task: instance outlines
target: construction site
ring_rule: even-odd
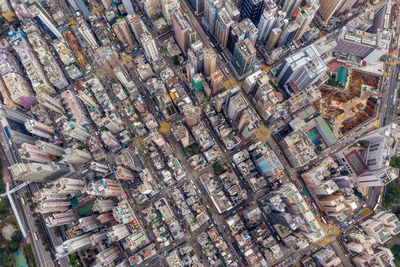
[[[355,128],[360,126],[366,122],[375,118],[378,104],[379,94],[377,91],[379,85],[380,77],[375,75],[356,70],[350,69],[348,71],[348,75],[345,79],[344,86],[338,86],[324,85],[319,88],[321,92],[321,98],[315,102],[315,103],[324,119],[328,122],[337,138],[339,138],[351,131]]]

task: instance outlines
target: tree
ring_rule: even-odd
[[[390,161],[389,165],[392,167],[399,168],[400,170],[400,157],[393,156]]]
[[[221,164],[219,161],[216,161],[212,166],[215,174],[218,175],[220,175],[226,172],[226,170]]]
[[[11,239],[9,243],[9,252],[11,253],[15,253],[19,249],[21,241],[23,240],[23,237],[21,231],[17,230],[12,234]]]
[[[180,65],[180,59],[178,55],[175,55],[173,58],[173,62],[176,66]]]
[[[400,245],[396,245],[398,244],[394,245],[395,246],[391,247],[391,252],[392,250],[393,256],[394,256],[396,261],[400,261]]]

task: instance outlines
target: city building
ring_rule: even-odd
[[[261,16],[260,19],[258,26],[258,42],[261,44],[265,44],[275,24],[277,18],[276,15],[277,9],[275,5],[275,8],[271,9],[267,7],[265,7]]]
[[[190,21],[187,16],[182,13],[182,10],[178,9],[173,11],[172,16],[172,23],[174,31],[174,37],[182,52],[186,55],[187,51],[187,50],[190,46],[192,44],[197,41],[197,34],[195,30],[191,24]]]
[[[390,239],[394,236],[400,233],[400,222],[394,213],[388,212],[380,211],[369,219],[360,224],[361,228],[369,235],[375,239],[377,243],[382,244],[386,243]]]
[[[115,206],[115,204],[113,200],[111,199],[96,199],[93,206],[93,211],[97,211],[101,213],[107,212],[113,210],[113,209]]]
[[[262,14],[264,7],[264,1],[262,0],[242,0],[242,5],[240,11],[240,16],[242,20],[246,18],[249,18],[253,23],[257,25]]]
[[[15,180],[20,180],[27,181],[46,182],[57,179],[68,173],[71,170],[67,166],[60,164],[56,164],[52,162],[46,164],[36,163],[18,163],[11,166],[11,172]]]
[[[38,103],[53,111],[61,114],[65,114],[65,111],[61,101],[45,93],[41,92],[35,95],[36,98]]]
[[[186,123],[189,128],[192,128],[193,126],[198,124],[201,120],[202,111],[200,107],[196,106],[189,105],[185,105],[183,109],[183,113],[185,117]]]
[[[300,51],[284,59],[284,60],[278,71],[278,86],[288,95],[293,95],[306,89],[312,86],[318,82],[327,71],[327,67],[322,59],[320,54],[317,48],[313,44],[306,47]]]
[[[323,266],[326,267],[330,267],[337,266],[342,263],[340,259],[333,250],[325,248],[324,248],[314,253],[313,257]]]
[[[232,64],[237,72],[240,76],[244,75],[250,71],[253,66],[254,63],[256,58],[256,51],[253,45],[248,38],[245,39],[236,43],[234,51],[232,57]]]
[[[85,234],[65,241],[60,245],[55,247],[56,255],[55,255],[57,259],[59,259],[83,248],[91,244],[90,237],[91,234],[87,233]]]
[[[134,180],[135,178],[132,171],[127,168],[126,168],[122,166],[117,166],[117,167],[114,173],[116,178],[118,179],[127,180]]]
[[[151,34],[147,32],[148,33],[144,33],[141,35],[140,42],[141,42],[146,54],[148,58],[154,61],[158,59],[159,59],[159,52],[154,39]]]
[[[356,141],[354,144],[365,143],[365,150],[361,146],[349,147],[343,149],[334,155],[338,162],[342,164],[348,172],[350,176],[354,177],[357,185],[362,186],[385,186],[399,176],[399,169],[388,166],[390,159],[393,152],[391,146],[392,139],[398,137],[398,130],[396,125],[390,123],[390,125],[377,129],[374,131]]]
[[[341,6],[344,1],[345,3],[345,0],[332,0],[334,1],[328,0],[321,0],[320,3],[320,7],[318,11],[318,12],[322,18],[324,23],[327,24],[328,22],[335,13]]]
[[[214,50],[210,49],[209,49],[205,52],[204,59],[204,73],[206,77],[210,76],[212,74],[216,71],[217,61],[217,56]]]
[[[45,218],[45,222],[47,227],[53,227],[60,226],[75,222],[78,218],[78,217],[73,210],[68,210],[68,211],[60,213],[54,213],[49,216]]]
[[[225,102],[227,106],[227,111],[226,111],[229,118],[233,121],[239,120],[242,112],[243,111],[247,108],[248,104],[245,97],[244,97],[243,93],[240,92],[233,96],[232,96],[225,100]]]
[[[18,106],[22,106],[24,108],[28,108],[37,102],[36,101],[31,90],[31,87],[24,75],[22,70],[18,62],[14,56],[6,50],[0,47],[0,73],[2,80],[7,88],[1,90],[1,94],[5,100],[4,104],[10,107]]]
[[[213,95],[217,94],[220,90],[224,88],[223,85],[224,81],[224,77],[221,71],[220,70],[214,71],[216,72],[211,73],[211,85],[212,93]]]
[[[230,28],[233,23],[233,22],[225,8],[222,8],[222,9],[218,11],[218,16],[216,21],[214,35],[216,39],[222,48],[226,48],[228,43],[230,31]]]
[[[84,150],[80,150],[75,148],[71,148],[69,147],[65,149],[65,153],[64,158],[67,162],[75,164],[82,164],[92,160],[92,156],[91,155],[88,151]]]
[[[271,50],[274,48],[278,41],[282,33],[282,29],[280,28],[273,28],[270,33],[267,40],[266,45],[266,49],[270,51]]]
[[[132,35],[129,29],[129,27],[127,21],[123,18],[119,18],[116,22],[112,27],[117,36],[119,40],[125,47],[132,46],[133,44],[133,40]]]

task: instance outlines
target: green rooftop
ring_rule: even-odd
[[[323,118],[322,116],[317,116],[316,119],[321,128],[324,133],[325,137],[329,140],[326,140],[329,146],[337,142],[337,139],[330,127]]]
[[[348,69],[344,67],[340,66],[338,70],[337,82],[343,85],[347,84],[346,83],[348,73]]]

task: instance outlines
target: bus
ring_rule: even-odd
[[[24,198],[20,198],[23,206],[24,204],[25,206],[25,202]]]
[[[38,236],[36,232],[34,232],[33,235],[35,239],[35,240],[39,240]]]
[[[307,189],[304,189],[304,192],[306,196],[309,196],[309,191],[308,193]]]

